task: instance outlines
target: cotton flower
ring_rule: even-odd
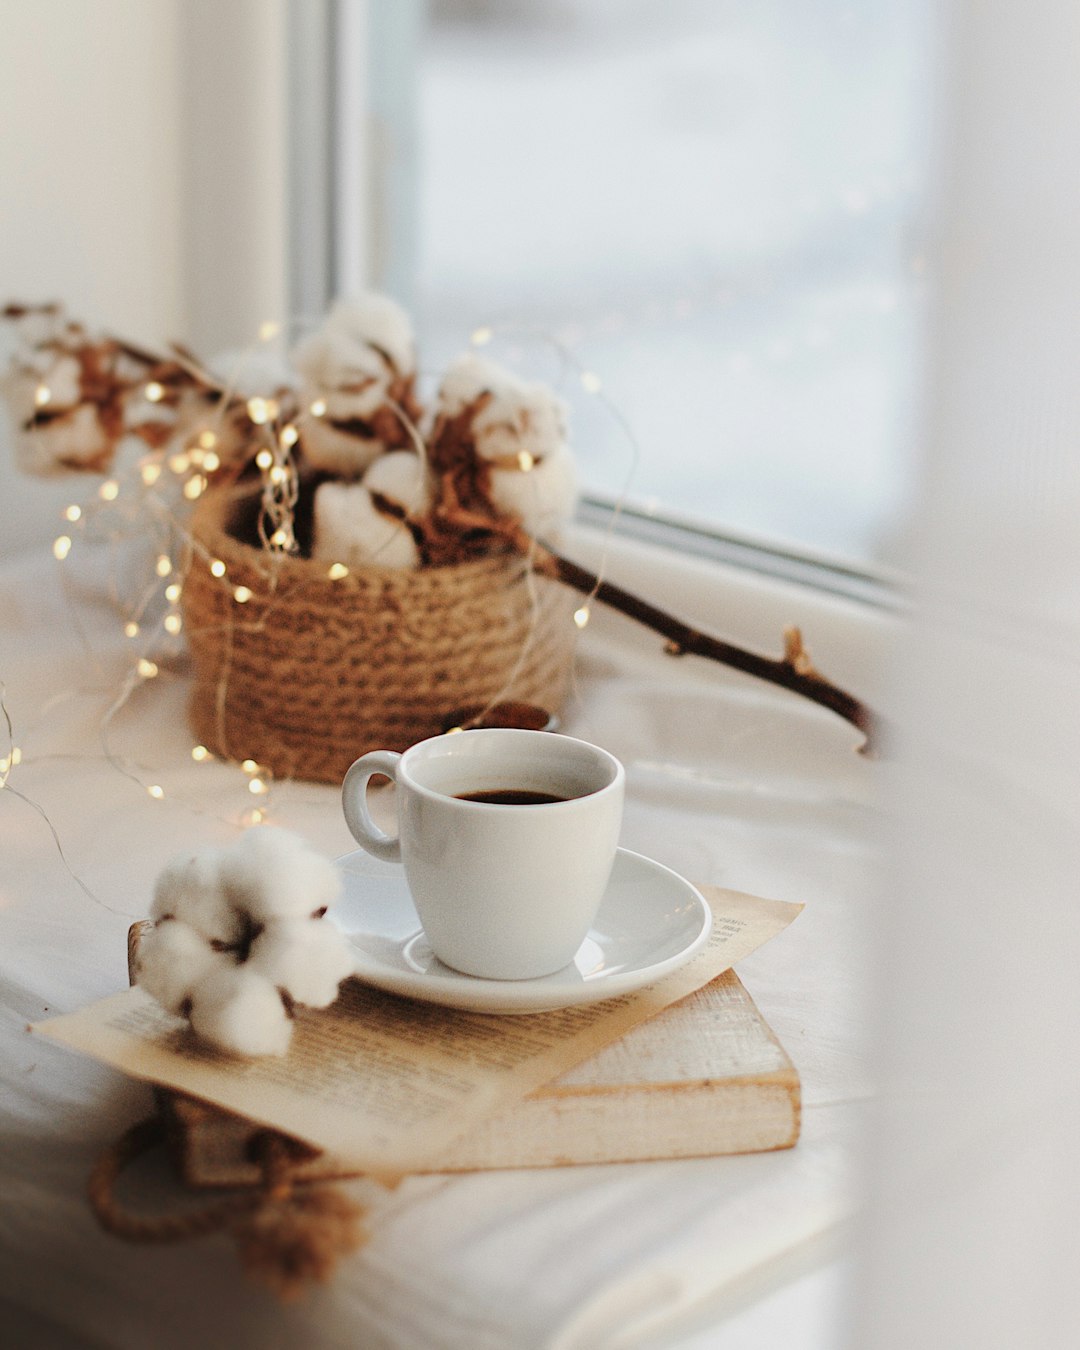
[[[219,1047],[243,1055],[283,1054],[291,1040],[293,1005],[325,1007],[335,999],[340,982],[355,966],[344,936],[324,915],[340,891],[340,879],[332,864],[291,833],[268,826],[249,831],[228,849],[205,849],[178,856],[164,868],[157,881],[150,915],[157,921],[139,946],[135,981],[169,1011],[189,1018],[195,1033]]]
[[[74,355],[67,353],[58,353],[50,360],[45,360],[41,374],[41,384],[49,391],[49,406],[61,408],[70,408],[81,402],[83,396],[82,385],[82,369],[79,361]]]
[[[50,345],[20,353],[0,380],[0,387],[13,429],[16,461],[22,470],[40,476],[51,476],[71,470],[105,470],[115,449],[96,408],[91,402],[83,403],[82,366],[75,353]]]
[[[300,378],[300,396],[305,409],[320,408],[300,421],[300,438],[305,458],[313,468],[345,478],[357,478],[380,452],[410,444],[408,423],[420,413],[414,402],[415,358],[411,324],[405,311],[388,297],[369,293],[353,301],[338,301],[321,327],[298,344],[291,357]]]
[[[215,970],[233,966],[230,956],[214,949],[202,934],[182,921],[167,920],[160,922],[140,944],[137,965],[137,982],[170,1013],[179,1014],[196,986]]]
[[[340,879],[332,863],[314,852],[294,833],[272,826],[265,826],[247,831],[221,858],[219,872],[231,905],[261,924],[276,919],[306,918],[330,905],[340,891]]]
[[[243,965],[232,965],[216,970],[196,987],[189,1016],[193,1030],[204,1039],[235,1053],[248,1056],[282,1055],[287,1051],[292,1035],[291,1020],[279,993],[271,982]]]
[[[108,338],[93,340],[79,325],[65,322],[50,311],[28,311],[16,324],[16,337],[26,339],[45,324],[52,334],[33,345],[26,340],[12,356],[0,381],[0,388],[14,429],[16,460],[22,470],[45,477],[71,471],[105,472],[111,462],[123,429],[122,403],[129,390],[125,376],[119,370],[122,354],[119,344]]]
[[[430,507],[431,489],[425,463],[417,453],[402,450],[389,452],[378,457],[367,470],[362,481],[365,488],[374,496],[380,497],[405,515],[415,517],[425,512]]]
[[[205,849],[188,854],[179,855],[168,863],[157,878],[150,913],[151,918],[158,921],[176,919],[191,927],[207,941],[225,946],[238,942],[244,926],[241,909],[233,904],[226,892],[224,877],[225,854],[223,850]]]
[[[326,1007],[336,999],[339,982],[350,974],[355,964],[351,954],[341,941],[339,931],[329,923],[313,921],[309,917],[301,920],[283,920],[268,925],[252,945],[249,961],[251,969],[277,987],[286,988],[297,1003],[318,1008]]]
[[[312,557],[330,562],[338,562],[350,567],[372,565],[396,568],[409,568],[419,565],[420,554],[412,532],[401,519],[378,509],[366,484],[323,482],[315,491]]]
[[[55,476],[71,470],[104,472],[112,460],[116,445],[106,433],[95,406],[87,403],[66,410],[47,408],[39,409],[24,421],[14,421],[14,447],[16,462],[23,471],[40,476]]]
[[[386,356],[393,367],[401,374],[407,374],[415,369],[415,345],[411,321],[405,309],[390,297],[376,292],[366,292],[353,299],[340,299],[333,305],[325,324],[326,330],[375,348]]]
[[[491,505],[500,513],[517,518],[532,537],[549,537],[571,517],[578,496],[574,460],[566,442],[566,408],[544,384],[524,381],[493,362],[470,353],[458,359],[447,372],[439,391],[439,413],[452,418],[475,406],[470,428],[475,455],[487,472],[487,495]]]

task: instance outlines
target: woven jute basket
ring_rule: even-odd
[[[211,751],[226,758],[255,760],[278,776],[339,783],[355,758],[373,748],[401,749],[444,730],[455,710],[482,707],[496,700],[518,700],[558,712],[569,688],[576,631],[572,616],[577,600],[568,587],[531,573],[525,560],[515,555],[418,569],[358,568],[333,581],[324,561],[274,555],[237,538],[243,519],[251,517],[252,495],[235,489],[212,489],[200,499],[191,524],[192,543],[182,600],[185,628],[195,671],[190,712],[195,737]]]

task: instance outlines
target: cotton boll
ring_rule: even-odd
[[[497,392],[511,376],[504,368],[473,353],[467,353],[458,357],[448,368],[440,384],[438,398],[440,409],[451,416],[463,410],[485,392]]]
[[[94,406],[86,404],[74,408],[57,417],[18,430],[15,442],[16,461],[23,471],[40,476],[50,476],[69,470],[104,471],[111,461],[115,447],[106,435]]]
[[[232,905],[226,891],[223,868],[224,854],[222,850],[206,849],[197,852],[179,855],[170,861],[157,877],[150,917],[160,920],[170,916],[181,920],[199,932],[208,940],[230,945],[240,939],[244,926],[244,919]]]
[[[49,405],[60,408],[72,407],[82,401],[82,367],[75,356],[64,354],[57,357],[44,371],[41,382],[49,391]]]
[[[136,983],[168,1011],[177,1015],[196,986],[214,971],[233,965],[229,957],[214,950],[206,937],[185,923],[176,919],[159,923],[146,933],[139,944],[136,971]]]
[[[367,292],[354,299],[341,299],[334,304],[326,321],[326,329],[347,335],[355,341],[363,341],[385,353],[399,374],[407,375],[415,370],[414,336],[410,319],[405,309],[390,297],[374,292]]]
[[[320,328],[301,341],[292,351],[292,361],[301,378],[300,395],[305,407],[324,405],[323,412],[305,417],[300,424],[300,444],[310,467],[344,478],[358,478],[375,457],[390,445],[401,445],[404,433],[398,410],[415,415],[411,391],[416,369],[411,326],[404,310],[389,298],[369,293],[356,300],[338,302]]]
[[[389,452],[378,457],[364,475],[363,485],[370,493],[380,495],[398,506],[409,516],[419,516],[427,510],[430,502],[430,485],[425,464],[417,453],[404,450]]]
[[[412,533],[404,523],[379,511],[365,485],[325,482],[317,488],[314,499],[313,557],[350,566],[375,565],[394,568],[406,568],[419,566],[420,554]]]
[[[537,460],[530,470],[492,468],[490,480],[490,494],[493,504],[502,512],[520,519],[526,532],[534,538],[548,539],[572,516],[577,498],[577,482],[574,461],[568,450],[564,447]]]
[[[194,989],[190,1018],[191,1025],[198,1035],[220,1047],[244,1056],[283,1055],[287,1050],[292,1036],[292,1024],[276,987],[245,965],[216,969]]]
[[[331,419],[331,400],[319,392],[318,388],[304,385],[302,395],[307,406],[317,398],[323,398],[328,410],[324,417],[306,417],[300,424],[300,444],[305,460],[312,469],[346,479],[358,478],[383,451],[383,442],[376,437],[335,426]],[[348,424],[351,416],[341,419]]]
[[[340,982],[355,970],[355,960],[346,939],[330,920],[305,919],[301,920],[278,920],[268,926],[252,945],[249,961],[251,967],[275,986],[286,989],[295,1002],[317,1008],[326,1007],[336,999]]]
[[[495,459],[516,458],[524,452],[537,460],[564,448],[566,435],[566,409],[564,403],[544,384],[524,381],[503,367],[470,353],[460,357],[449,368],[439,390],[439,409],[452,417],[485,395],[489,396],[473,418],[472,429],[477,452],[482,458]]]
[[[308,846],[298,835],[273,826],[261,826],[248,830],[222,857],[222,873],[229,898],[235,907],[243,911],[257,923],[265,923],[273,919],[306,917],[330,905],[340,893],[340,878],[333,864]]]
[[[329,420],[370,419],[385,400],[389,382],[397,373],[384,355],[361,338],[354,338],[350,333],[324,328],[303,340],[293,352],[293,362],[302,376],[305,390],[325,401]]]
[[[525,453],[537,461],[554,454],[565,447],[565,406],[543,385],[508,380],[473,420],[473,432],[477,452],[482,458],[493,459],[517,458]]]

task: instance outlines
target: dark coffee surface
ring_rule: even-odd
[[[529,790],[511,789],[492,789],[454,795],[460,800],[492,804],[517,805],[528,805],[549,804],[570,800],[565,796]]]

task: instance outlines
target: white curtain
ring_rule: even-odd
[[[870,1204],[850,1343],[862,1350],[925,1347],[1025,1350],[1080,1346],[1080,499],[1080,7],[1075,0],[967,0],[953,8],[942,85],[944,135],[935,246],[938,267],[926,458],[911,543],[919,581],[917,616],[898,670],[900,784],[897,833],[880,958],[882,1110],[868,1160]]]

